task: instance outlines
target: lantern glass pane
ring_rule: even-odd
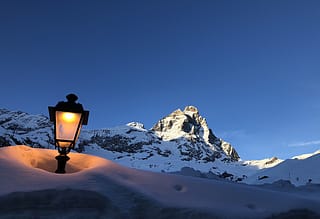
[[[56,136],[57,140],[61,140],[74,141],[77,136],[77,131],[80,121],[81,117],[81,113],[65,112],[60,111],[56,111]]]

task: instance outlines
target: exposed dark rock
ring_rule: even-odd
[[[267,165],[272,164],[278,160],[278,158],[276,157],[271,157],[273,158],[265,163]]]
[[[227,173],[228,172],[224,172],[219,176],[222,178],[228,178],[233,177],[233,174]]]
[[[258,180],[261,180],[269,178],[270,177],[265,175],[264,176],[260,176],[259,175]]]
[[[6,136],[0,136],[0,147],[6,146],[10,146],[11,144],[9,140],[8,140]]]

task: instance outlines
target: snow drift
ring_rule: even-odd
[[[67,164],[67,174],[55,174],[56,162],[54,158],[57,154],[55,150],[30,148],[26,146],[11,146],[0,149],[0,164],[1,168],[0,175],[1,182],[0,193],[0,215],[9,218],[22,216],[26,218],[36,217],[41,218],[134,218],[244,218],[265,218],[275,215],[288,214],[313,215],[320,214],[318,207],[320,203],[319,198],[310,198],[307,193],[289,193],[218,180],[212,180],[145,171],[124,167],[105,159],[89,155],[74,153],[69,153],[70,159]]]

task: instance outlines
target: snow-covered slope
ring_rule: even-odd
[[[273,167],[283,162],[283,160],[276,157],[271,157],[273,158],[269,158],[258,160],[256,160],[244,161],[244,165],[252,166],[257,167],[258,170],[263,169]]]
[[[309,183],[315,183],[320,184],[320,173],[318,167],[320,163],[320,154],[315,152],[315,155],[302,159],[294,158],[296,159],[288,159],[273,167],[267,169],[263,169],[245,179],[244,182],[251,184],[256,184],[273,183],[280,180],[286,180],[297,186],[305,185]]]
[[[31,115],[27,113],[19,111],[11,111],[4,109],[0,109],[0,146],[15,145],[24,144],[29,145],[35,147],[41,147],[52,148],[54,144],[53,133],[53,127],[46,116],[40,115]]]
[[[80,148],[86,153],[97,155],[109,159],[113,160],[123,165],[140,169],[150,170],[158,172],[175,172],[179,171],[184,167],[189,167],[207,173],[213,173],[234,179],[243,178],[244,167],[237,161],[239,157],[236,151],[230,144],[215,136],[210,128],[209,129],[205,119],[200,116],[198,110],[194,107],[189,106],[183,111],[177,110],[165,117],[155,124],[153,128],[149,130],[145,129],[143,125],[139,123],[129,123],[128,125],[116,127],[111,129],[86,131],[80,136],[79,143]]]
[[[152,129],[148,130],[141,123],[133,122],[126,125],[108,129],[94,130],[83,130],[79,138],[77,150],[80,152],[96,155],[113,160],[119,163],[130,167],[161,172],[174,172],[179,171],[184,167],[190,167],[205,172],[211,172],[219,175],[229,172],[226,167],[234,164],[240,166],[237,161],[240,158],[236,151],[230,144],[215,136],[212,131],[208,126],[205,119],[201,117],[196,107],[188,106],[183,111],[177,110],[157,122]],[[45,116],[31,115],[21,112],[13,112],[6,110],[0,110],[0,145],[5,146],[5,145],[24,144],[34,147],[54,148],[53,144],[52,125]],[[236,173],[229,173],[228,177],[233,177]]]
[[[135,122],[112,128],[97,130],[82,130],[77,147],[77,151],[102,157],[116,162],[124,166],[157,172],[169,172],[183,175],[187,174],[204,177],[213,178],[217,176],[235,181],[241,181],[252,184],[272,183],[278,180],[289,180],[296,185],[304,185],[310,182],[320,183],[320,174],[316,170],[315,166],[319,166],[320,161],[312,157],[320,152],[298,156],[291,160],[284,161],[275,157],[263,160],[241,161],[236,151],[230,144],[215,136],[204,118],[200,116],[198,109],[189,105],[183,110],[177,110],[160,120],[149,130],[144,128],[143,124]],[[0,146],[23,144],[38,148],[54,148],[53,127],[46,116],[38,115],[32,115],[22,112],[16,112],[0,109]]]
[[[54,150],[38,149],[23,146],[0,148],[0,164],[1,168],[0,175],[1,182],[0,191],[0,216],[6,218],[133,218],[247,218],[290,218],[317,218],[320,214],[319,206],[320,202],[319,190],[308,192],[308,188],[303,192],[297,189],[291,193],[278,191],[218,180],[212,180],[130,169],[99,157],[76,153],[70,153],[70,160],[67,164],[67,174],[58,174],[52,173],[56,166],[54,156],[58,153]]]
[[[317,154],[320,154],[320,150],[318,150],[312,153],[304,154],[292,157],[292,159],[299,159],[299,160],[308,158]]]

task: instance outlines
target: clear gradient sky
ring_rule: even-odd
[[[296,0],[168,0],[111,0],[105,1],[85,0],[0,0],[0,69],[1,79],[0,94],[1,108],[24,111],[33,114],[41,114],[48,115],[47,106],[64,99],[66,94],[73,92],[79,96],[79,100],[90,113],[88,129],[108,128],[134,121],[144,123],[146,128],[151,128],[157,121],[177,108],[183,109],[186,105],[193,105],[197,107],[217,136],[232,143],[243,159],[258,159],[275,156],[286,158],[303,153],[313,152],[320,148],[320,1]]]

